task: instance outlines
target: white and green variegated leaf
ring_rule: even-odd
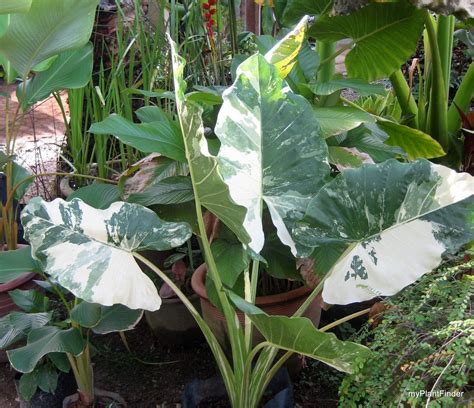
[[[45,326],[51,320],[51,313],[34,313],[12,312],[11,313],[1,318],[0,319],[0,350],[6,349],[8,347],[25,338],[31,330]]]
[[[265,55],[265,59],[270,63],[274,65],[278,72],[281,78],[285,78],[289,74],[296,62],[304,41],[308,24],[308,17],[304,16],[301,20],[292,31],[291,31],[268,51]]]
[[[360,360],[369,357],[370,351],[367,347],[353,342],[339,340],[335,334],[318,331],[309,318],[268,315],[256,306],[247,302],[233,293],[229,292],[230,297],[236,306],[246,314],[258,330],[272,346],[285,350],[304,355],[323,362],[340,371],[352,373]]]
[[[224,102],[218,116],[215,132],[222,144],[218,155],[220,170],[228,186],[232,198],[236,203],[245,207],[247,211],[243,226],[251,237],[250,248],[258,254],[263,247],[264,239],[262,220],[262,211],[265,204],[268,208],[281,241],[295,251],[295,246],[288,229],[297,215],[304,213],[311,197],[323,184],[329,172],[327,147],[319,132],[319,126],[309,102],[301,96],[283,90],[284,85],[275,68],[260,55],[256,54],[245,61],[239,66],[235,83],[223,95]]]
[[[75,307],[71,312],[71,319],[78,323],[82,327],[90,328],[96,333],[101,334],[105,334],[113,332],[131,330],[136,326],[143,316],[143,310],[132,310],[122,305],[104,306],[97,304],[85,302],[83,301]]]
[[[98,4],[98,0],[82,0],[78,2],[74,0],[33,0],[29,12],[21,14],[12,14],[10,23],[5,33],[0,39],[0,53],[4,55],[23,78],[39,63],[57,54],[84,46],[89,40],[94,22],[95,10]]]
[[[33,257],[40,262],[44,271],[77,297],[91,303],[97,303],[107,306],[122,304],[132,309],[156,310],[160,307],[161,301],[154,284],[141,270],[133,256],[133,252],[149,249],[162,251],[183,245],[191,235],[191,228],[186,223],[170,223],[163,221],[152,211],[139,205],[115,201],[108,209],[98,210],[77,199],[67,202],[59,198],[49,203],[35,197],[25,208],[22,214],[22,221],[27,239],[31,245]]]
[[[185,97],[186,83],[183,78],[185,64],[185,60],[179,56],[176,44],[168,37],[171,47],[176,105],[186,151],[186,155],[191,174],[195,194],[202,205],[214,214],[236,234],[241,242],[245,244],[249,242],[248,234],[242,225],[245,218],[245,208],[235,203],[231,197],[229,190],[220,173],[217,160],[209,151],[209,147],[204,134],[204,127],[202,121],[202,108],[192,102],[187,101]]]
[[[83,47],[77,50],[71,50],[61,53],[52,63],[49,68],[41,72],[37,73],[34,77],[19,85],[17,89],[17,96],[21,103],[23,109],[47,98],[52,92],[64,89],[74,89],[84,87],[89,81],[92,73],[93,61],[93,47],[90,43]]]
[[[40,359],[50,353],[56,352],[69,353],[75,356],[79,355],[83,351],[85,346],[85,342],[79,330],[74,328],[63,330],[55,326],[46,326],[31,331],[28,335],[27,345],[7,352],[10,363],[15,370],[24,373],[28,373],[33,371]]]
[[[314,25],[309,29],[309,35],[323,41],[337,41],[350,38],[354,45],[345,58],[345,64],[350,78],[359,78],[371,81],[387,77],[397,70],[414,52],[423,29],[423,11],[405,2],[395,3],[373,3],[348,15],[333,16],[325,15],[318,19]]]
[[[317,260],[316,271],[324,274],[329,270],[323,291],[323,297],[326,302],[334,304],[345,304],[367,300],[377,296],[393,295],[439,265],[444,255],[455,251],[473,238],[473,228],[469,218],[474,208],[474,184],[472,176],[466,173],[458,173],[443,166],[433,164],[422,159],[408,164],[392,160],[376,165],[365,165],[358,169],[346,170],[323,188],[310,203],[306,216],[294,232],[296,240],[306,247],[316,248],[312,256]]]

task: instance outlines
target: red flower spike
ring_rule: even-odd
[[[217,10],[216,9],[212,9],[208,12],[212,15],[215,14]]]
[[[208,10],[210,9],[210,5],[207,3],[203,3],[202,6],[203,9]]]
[[[208,4],[210,5],[214,5],[217,4],[217,0],[208,0]]]

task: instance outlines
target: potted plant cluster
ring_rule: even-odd
[[[43,306],[8,317],[1,332],[17,333],[8,344],[27,341],[7,354],[13,367],[33,379],[35,371],[58,365],[56,352],[66,357],[77,381],[78,393],[63,406],[93,406],[102,395],[94,387],[91,359],[91,334],[132,329],[145,311],[150,322],[168,302],[185,308],[203,335],[219,369],[220,379],[232,408],[254,408],[271,399],[289,398],[270,386],[294,353],[314,359],[351,374],[367,359],[374,358],[367,346],[339,339],[328,330],[365,312],[354,313],[318,329],[321,304],[341,305],[394,295],[437,267],[447,255],[453,254],[473,239],[474,182],[470,174],[457,172],[461,162],[456,150],[460,119],[450,115],[446,100],[447,68],[441,57],[450,50],[451,17],[433,19],[432,14],[406,1],[385,4],[373,2],[345,15],[331,16],[332,2],[293,1],[273,10],[278,25],[291,27],[278,36],[255,36],[252,52],[240,56],[234,48],[231,86],[190,88],[185,61],[171,31],[167,37],[171,55],[172,91],[148,92],[160,103],[135,110],[136,123],[116,113],[91,126],[90,134],[115,136],[121,143],[149,156],[122,175],[116,186],[94,183],[75,192],[66,200],[33,198],[20,215],[29,247],[0,253],[0,278],[5,281],[25,270],[38,271],[62,303],[63,314],[51,314],[43,294],[27,292]],[[431,67],[425,66],[417,104],[397,70],[413,51],[424,29],[430,49]],[[390,76],[403,116],[394,118],[383,109],[376,111],[341,96],[342,89],[355,89],[360,95],[387,94],[382,86],[369,82]],[[25,78],[19,89],[27,93],[26,77],[35,65],[65,49],[46,51],[25,67],[2,36],[0,49]],[[455,97],[456,106],[465,111],[472,77],[467,74]],[[346,58],[348,79],[334,75],[334,59],[345,50],[350,50]],[[174,330],[171,312],[161,314],[161,331]],[[176,251],[165,261],[153,262],[150,251]],[[193,288],[201,300],[201,311],[188,289],[191,271]],[[351,44],[336,51],[335,42],[350,37]],[[97,2],[87,0],[87,22]],[[43,9],[34,1],[26,15]],[[10,196],[20,188],[18,184],[11,189]],[[173,295],[180,301],[167,302]],[[306,14],[318,16],[314,22]]]
[[[56,2],[45,3],[26,1],[14,3],[8,2],[0,6],[0,17],[2,24],[2,42],[0,54],[0,63],[4,68],[5,73],[4,82],[12,85],[18,78],[17,95],[18,103],[13,115],[9,113],[11,104],[10,95],[5,95],[5,142],[0,151],[0,169],[2,173],[1,186],[0,251],[8,251],[7,259],[23,258],[29,248],[18,242],[22,237],[18,219],[20,208],[18,204],[32,183],[35,176],[17,162],[15,148],[23,115],[30,107],[43,100],[52,92],[68,88],[75,88],[83,86],[91,75],[92,65],[92,46],[87,43],[91,33],[96,1],[83,2],[77,11],[73,12],[69,4],[63,3],[58,8]],[[35,286],[32,281],[36,275],[25,263],[25,269],[13,277],[3,276],[0,285],[0,317],[5,316],[11,311],[18,308],[10,298],[7,292],[17,289],[27,290]],[[0,350],[0,359],[5,361],[5,353]],[[56,9],[53,16],[47,9]]]

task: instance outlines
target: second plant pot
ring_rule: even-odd
[[[160,344],[169,347],[178,345],[184,347],[195,345],[203,341],[203,336],[195,320],[179,298],[171,298],[169,299],[162,299],[162,304],[159,310],[145,313],[146,321]],[[200,311],[200,304],[199,297],[194,294],[188,298],[196,309]]]

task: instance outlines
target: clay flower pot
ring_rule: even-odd
[[[185,347],[195,345],[203,341],[203,336],[195,320],[188,310],[179,298],[171,298],[167,299],[162,299],[162,304],[159,310],[153,312],[145,311],[146,320],[154,335],[161,345],[172,346],[179,345]],[[189,299],[197,310],[200,310],[200,306],[199,297],[194,293]]]
[[[35,285],[33,279],[37,276],[36,273],[24,272],[26,273],[13,280],[4,284],[0,284],[0,318],[6,316],[11,312],[16,310],[20,310],[14,303],[8,294],[9,291],[17,289],[26,290],[33,288]],[[8,360],[5,351],[0,350],[0,363],[7,362]],[[18,244],[18,248],[26,247],[26,245]]]
[[[207,271],[207,265],[203,264],[197,268],[192,277],[192,288],[200,298],[203,317],[214,333],[219,342],[225,347],[227,330],[225,320],[223,315],[209,300],[205,286],[205,279]],[[284,293],[268,296],[257,297],[256,301],[256,305],[265,312],[270,315],[291,316],[302,304],[313,289],[306,287],[301,287]],[[318,327],[321,313],[321,299],[319,295],[311,304],[306,311],[304,316],[310,319],[315,327]],[[254,342],[259,341],[263,341],[263,337],[255,329],[254,334]],[[240,323],[244,324],[245,317],[243,313],[239,311],[237,313]]]
[[[102,390],[95,388],[94,391],[96,400],[95,407],[106,407],[110,406],[117,407],[126,407],[127,405],[125,401],[119,394],[112,392]],[[66,397],[63,401],[63,408],[78,408],[83,406],[80,402],[78,393]]]

